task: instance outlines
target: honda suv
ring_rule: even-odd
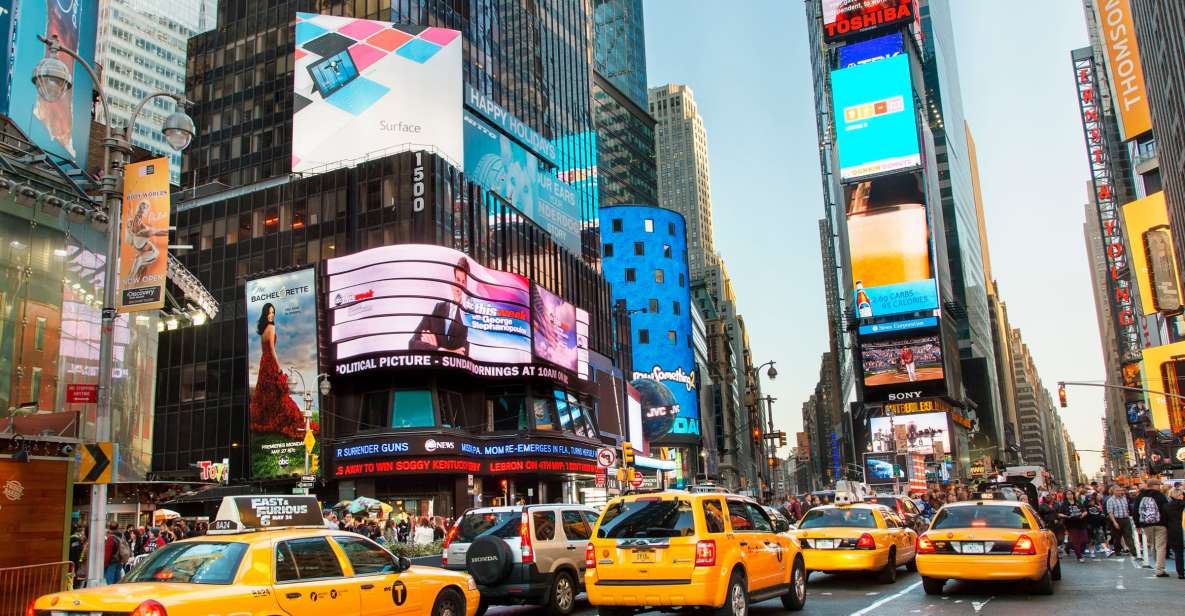
[[[582,592],[585,563],[585,549],[598,516],[594,509],[579,505],[522,505],[471,509],[464,513],[449,531],[444,544],[443,565],[448,569],[467,572],[476,580],[481,597],[479,616],[491,605],[515,605],[530,604],[547,606],[549,614],[567,615],[572,611],[577,593]]]

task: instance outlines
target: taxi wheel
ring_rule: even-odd
[[[924,590],[927,595],[941,595],[946,581],[947,580],[926,577],[922,577],[922,581]]]
[[[803,610],[806,600],[806,582],[807,574],[805,567],[801,558],[797,558],[794,563],[791,574],[790,581],[790,588],[789,592],[781,597],[782,604],[786,610],[795,611]]]
[[[912,573],[916,573],[918,569],[917,566],[916,556],[906,563],[906,570]]]
[[[1034,594],[1045,595],[1052,595],[1054,590],[1051,569],[1047,567],[1044,573],[1044,575],[1033,584],[1032,590]]]
[[[432,609],[431,616],[465,616],[465,602],[463,597],[456,591],[452,589],[444,589],[438,595],[435,601]]]
[[[555,574],[552,583],[547,604],[547,613],[563,616],[571,613],[574,607],[577,590],[574,582],[568,573],[562,571]]]
[[[1057,563],[1052,570],[1051,577],[1053,581],[1058,581],[1062,579],[1061,560],[1059,559]]]
[[[483,616],[489,608],[489,604],[485,601],[481,601],[478,605],[477,612],[476,610],[475,616]]]
[[[746,583],[744,576],[738,571],[734,571],[731,576],[728,586],[724,605],[719,608],[715,611],[716,616],[747,616],[748,612],[748,595]]]
[[[879,572],[878,581],[885,584],[892,584],[896,582],[897,573],[896,554],[895,549],[890,548],[886,564],[884,568]]]

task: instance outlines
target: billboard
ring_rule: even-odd
[[[38,147],[81,168],[85,168],[89,141],[94,84],[87,71],[65,53],[57,54],[72,76],[73,86],[60,100],[50,103],[40,98],[30,77],[39,61],[48,55],[47,47],[37,39],[38,35],[48,38],[56,35],[62,46],[77,51],[81,57],[93,63],[95,50],[98,2],[64,2],[60,0],[23,0],[16,3],[11,76],[7,74],[7,65],[0,72],[9,83],[7,113]],[[7,1],[8,8],[15,4]]]
[[[950,431],[946,413],[925,413],[896,417],[892,416],[874,417],[869,420],[870,439],[873,453],[904,452],[942,457],[950,452]]]
[[[882,453],[864,453],[865,482],[871,485],[876,484],[885,484],[894,483],[896,479],[895,470],[898,455],[894,452],[890,451]]]
[[[913,0],[822,0],[824,34],[825,40],[829,42],[853,35],[892,25],[908,23],[913,20],[916,10]]]
[[[861,342],[860,348],[865,388],[932,380],[940,380],[944,378],[943,361],[940,336],[936,333],[881,341]]]
[[[1122,206],[1123,226],[1126,232],[1132,267],[1134,271],[1141,300],[1142,310],[1145,316],[1157,313],[1175,314],[1182,311],[1182,300],[1179,274],[1177,270],[1164,193],[1158,192]]]
[[[1139,48],[1133,20],[1130,0],[1095,0],[1094,4],[1099,17],[1098,22],[1102,36],[1111,88],[1114,96],[1114,106],[1118,115],[1122,140],[1129,140],[1152,129],[1152,123]]]
[[[459,167],[463,162],[461,33],[446,28],[397,25],[392,23],[297,12],[295,30],[292,172],[305,172],[376,153],[391,153],[398,149],[433,150]]]
[[[905,54],[836,70],[831,72],[835,128],[841,180],[850,181],[873,175],[916,168],[922,165],[917,117],[915,108],[909,56]]]
[[[871,179],[846,187],[848,246],[853,282],[854,310],[859,318],[871,318],[936,309],[938,305],[937,287],[934,274],[930,226],[923,187],[923,179],[920,173],[909,173]]]
[[[903,54],[905,51],[904,40],[900,31],[863,41],[850,43],[838,49],[838,68],[846,68]]]
[[[1148,408],[1153,428],[1157,430],[1170,430],[1175,434],[1185,429],[1185,400],[1175,396],[1185,396],[1185,341],[1171,344],[1152,347],[1143,349],[1144,380],[1143,388],[1147,390]],[[1165,392],[1173,397],[1159,393],[1152,392]]]
[[[126,312],[163,309],[164,305],[171,204],[170,197],[168,158],[162,157],[146,161],[126,164],[121,215],[119,273],[119,311]]]
[[[876,323],[859,326],[858,333],[862,336],[891,333],[905,331],[913,329],[934,328],[938,327],[938,319],[935,317],[923,317],[925,318],[907,319],[882,323]]]
[[[579,355],[577,317],[577,311],[574,305],[538,285],[532,285],[532,308],[533,348],[535,354],[538,358],[570,371],[577,372],[579,367]]]
[[[259,479],[304,475],[306,412],[310,413],[309,428],[315,440],[319,433],[318,358],[315,277],[315,268],[308,268],[247,281],[245,285],[248,361],[248,378],[251,478]],[[318,441],[309,454],[314,459],[319,451]],[[311,463],[310,474],[317,473],[317,465]]]
[[[559,244],[574,254],[581,255],[581,208],[576,191],[557,177],[535,154],[524,148],[475,114],[465,111],[464,126],[465,175],[472,181],[496,193],[541,227]]]

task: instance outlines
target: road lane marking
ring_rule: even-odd
[[[877,591],[873,591],[869,592],[866,592],[866,596],[875,596],[881,594]]]
[[[971,603],[975,613],[979,613],[984,606],[994,599],[994,596],[993,596],[981,602],[972,601]]]
[[[898,598],[921,586],[922,582],[918,581],[897,593],[883,598],[856,612],[854,612],[849,616],[863,616],[872,612],[877,608]]]
[[[1118,577],[1116,584],[1116,590],[1126,590],[1124,583],[1124,579],[1121,573]]]

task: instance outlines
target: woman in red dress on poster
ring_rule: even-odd
[[[289,394],[288,377],[281,370],[275,348],[276,339],[275,324],[275,306],[268,302],[263,308],[257,326],[257,332],[261,339],[262,354],[255,388],[250,401],[251,430],[258,433],[279,433],[294,439],[302,439],[304,435],[304,416],[299,407]],[[319,431],[318,423],[314,421],[310,423],[310,430],[315,434]]]

